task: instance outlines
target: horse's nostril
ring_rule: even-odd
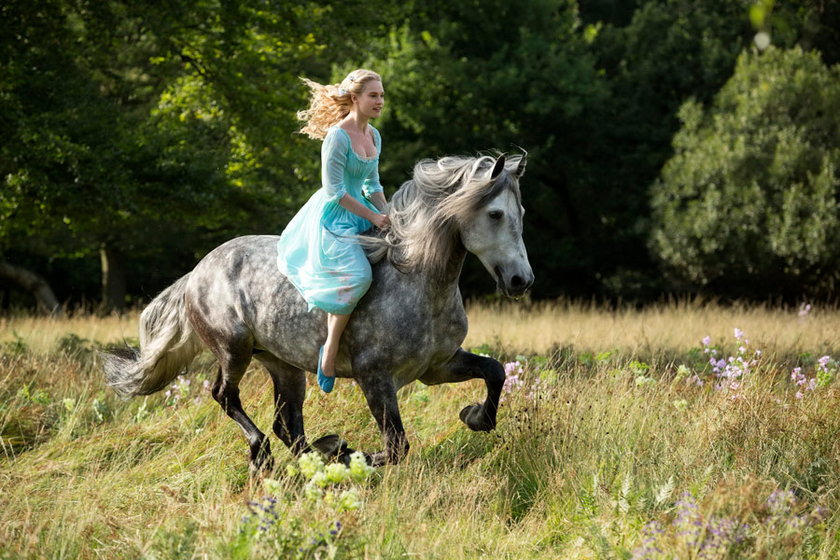
[[[518,288],[524,285],[524,281],[521,276],[515,275],[511,278],[511,286],[517,288]]]

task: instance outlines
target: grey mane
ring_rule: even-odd
[[[392,225],[382,236],[366,237],[362,239],[371,261],[376,262],[386,257],[393,266],[405,271],[427,270],[434,275],[442,273],[449,261],[454,239],[461,224],[505,189],[511,188],[519,201],[521,195],[515,173],[523,156],[507,157],[504,172],[493,181],[490,175],[497,158],[489,156],[468,157],[449,156],[434,160],[422,160],[415,165],[412,179],[405,182],[393,196],[388,211]]]

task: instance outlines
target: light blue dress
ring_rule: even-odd
[[[334,314],[350,314],[371,284],[371,266],[361,245],[351,237],[371,229],[372,223],[340,206],[339,200],[347,193],[375,212],[379,212],[366,197],[383,190],[379,180],[378,165],[381,148],[381,136],[371,125],[377,155],[370,159],[361,157],[352,150],[349,134],[338,125],[330,128],[323,142],[321,153],[322,171],[322,185],[287,225],[278,242],[278,268],[295,285],[309,305],[309,309],[316,307]]]

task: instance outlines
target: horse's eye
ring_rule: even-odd
[[[493,220],[500,220],[503,216],[503,212],[500,210],[494,210],[489,212],[489,217]]]

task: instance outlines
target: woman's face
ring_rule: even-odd
[[[370,80],[364,84],[363,90],[361,94],[353,96],[354,103],[357,111],[360,115],[369,119],[379,117],[384,103],[384,90],[381,82],[377,80]]]

